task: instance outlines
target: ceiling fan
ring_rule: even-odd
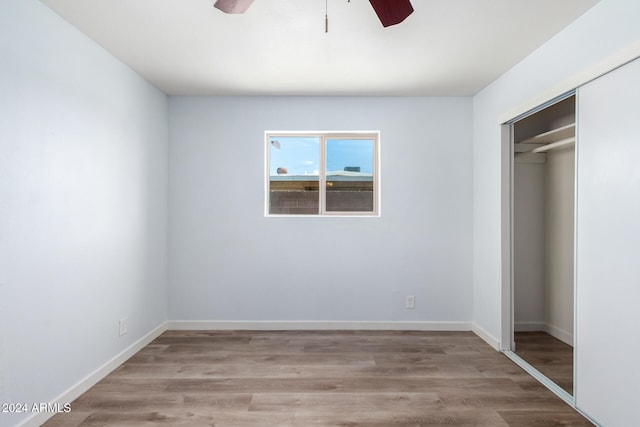
[[[409,0],[369,0],[369,1],[381,22],[384,27],[393,26],[405,20],[414,10]],[[254,0],[216,0],[214,7],[225,13],[232,14],[243,14],[250,7]]]

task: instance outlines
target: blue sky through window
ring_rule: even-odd
[[[351,139],[327,139],[326,144],[326,168],[327,172],[340,171],[344,171],[345,167],[354,168],[359,168],[359,172],[373,174],[373,140]]]
[[[269,175],[278,175],[278,168],[286,169],[286,175],[319,175],[320,165],[320,137],[275,136],[270,138],[269,150]],[[373,174],[374,141],[370,139],[326,139],[326,166],[327,172],[344,171],[345,167],[352,168],[360,168],[361,173]]]
[[[277,168],[285,168],[288,175],[319,175],[320,163],[320,137],[307,137],[279,136],[270,138],[269,154],[270,158],[269,175],[277,175]]]

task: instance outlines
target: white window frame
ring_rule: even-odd
[[[264,217],[380,217],[380,131],[265,131],[264,145],[265,149]],[[270,138],[279,136],[286,137],[318,137],[320,141],[319,153],[320,159],[319,188],[319,210],[317,214],[276,214],[270,213],[270,154]],[[373,211],[326,211],[326,188],[327,184],[326,167],[326,139],[354,139],[373,140]]]

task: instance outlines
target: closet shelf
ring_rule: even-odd
[[[530,163],[544,163],[546,158],[544,153],[555,148],[570,144],[575,142],[575,122],[571,124],[554,129],[523,140],[514,144],[515,157],[520,161]]]
[[[542,153],[550,150],[556,148],[570,144],[575,143],[575,138],[576,137],[573,136],[563,139],[547,144],[538,147],[531,150],[531,152],[536,153]]]
[[[575,137],[575,123],[574,123],[531,137],[519,142],[518,144],[548,144],[552,143],[569,138]]]

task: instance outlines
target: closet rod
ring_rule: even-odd
[[[552,149],[569,144],[574,143],[575,141],[575,137],[571,137],[564,139],[539,147],[535,148],[536,149],[530,150],[534,153],[538,153],[545,152]]]

